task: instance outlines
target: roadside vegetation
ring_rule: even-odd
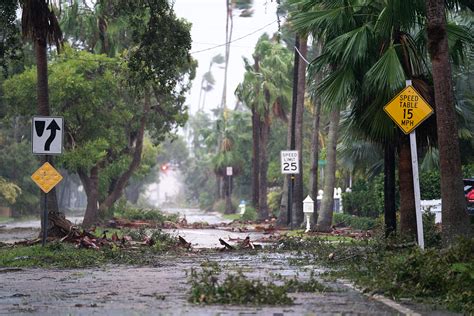
[[[53,268],[91,268],[111,264],[146,265],[153,265],[164,253],[176,253],[182,250],[177,239],[159,230],[133,229],[114,230],[106,229],[97,229],[95,233],[103,239],[96,243],[102,246],[89,249],[89,246],[81,241],[77,243],[71,243],[56,241],[48,243],[44,248],[40,244],[32,245],[3,245],[0,249],[0,267],[30,267]]]
[[[226,304],[249,305],[289,305],[293,304],[293,300],[289,293],[306,292],[327,292],[333,290],[323,285],[313,277],[312,273],[308,281],[301,281],[298,277],[290,278],[286,278],[279,275],[274,275],[272,280],[267,280],[263,281],[247,277],[242,270],[231,272],[222,276],[222,271],[217,263],[212,264],[208,264],[200,270],[192,269],[189,276],[189,281],[191,285],[188,300],[193,303],[204,304]]]
[[[327,278],[340,278],[349,279],[365,292],[381,294],[396,300],[407,299],[441,306],[453,311],[469,314],[474,313],[474,239],[460,239],[451,247],[442,249],[434,246],[423,251],[414,243],[399,238],[395,239],[374,238],[370,240],[329,242],[321,238],[315,237],[300,238],[296,237],[290,237],[279,242],[278,249],[282,251],[298,251],[298,257],[289,259],[290,264],[299,265],[321,265],[331,269],[327,274]]]

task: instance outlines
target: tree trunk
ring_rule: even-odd
[[[139,181],[134,182],[128,185],[125,190],[125,194],[128,201],[133,204],[136,205],[138,201],[142,187],[143,187],[143,182]]]
[[[298,227],[304,222],[303,205],[302,203],[304,198],[303,185],[303,124],[304,102],[305,96],[306,74],[306,64],[302,57],[306,58],[307,52],[307,39],[305,36],[300,38],[298,48],[301,56],[298,55],[299,59],[298,68],[297,93],[295,127],[295,148],[299,153],[299,159],[300,173],[295,175],[295,184],[292,205],[293,224]]]
[[[434,84],[439,152],[440,160],[441,182],[442,212],[443,242],[447,245],[451,244],[458,236],[465,236],[471,234],[469,217],[466,211],[466,202],[463,192],[462,174],[456,115],[455,111],[451,69],[448,51],[448,41],[446,31],[446,22],[444,0],[426,0],[428,47],[432,64],[432,72]]]
[[[327,151],[327,163],[325,167],[324,192],[317,224],[316,227],[316,231],[325,232],[330,232],[333,218],[334,193],[336,166],[336,150],[338,139],[338,132],[340,116],[340,109],[335,109],[330,114],[329,132],[328,136]]]
[[[260,124],[261,126],[260,116],[257,110],[254,105],[252,108],[252,205],[256,208],[258,208],[259,202],[259,185],[260,163]]]
[[[102,211],[109,209],[123,194],[123,190],[124,190],[130,178],[138,167],[140,165],[143,147],[144,134],[147,116],[150,108],[150,91],[146,87],[145,92],[143,112],[142,116],[140,120],[140,124],[137,136],[132,160],[129,165],[127,170],[118,178],[113,190],[107,197],[100,206],[99,210]]]
[[[93,166],[90,171],[90,177],[83,171],[79,169],[78,174],[84,187],[87,198],[87,204],[82,226],[85,229],[89,229],[92,225],[96,224],[99,218],[98,206],[99,190],[99,166]]]
[[[259,219],[263,220],[267,219],[269,214],[268,210],[267,199],[267,174],[268,166],[267,147],[270,128],[269,124],[270,124],[268,109],[265,114],[264,122],[261,122],[260,137],[260,164],[259,187],[259,205],[258,209],[259,213]]]
[[[396,216],[395,193],[395,149],[393,143],[387,142],[384,146],[384,211],[385,233],[386,238],[392,234],[396,233]]]
[[[278,225],[285,226],[289,225],[288,224],[288,192],[289,194],[288,187],[289,183],[291,180],[291,175],[284,175],[284,181],[282,191],[282,196],[280,204],[280,212],[278,218]],[[288,123],[287,134],[287,148],[290,148],[291,144],[292,129],[291,128],[291,121],[290,119]]]
[[[37,67],[37,114],[44,116],[50,116],[49,100],[48,81],[47,49],[46,40],[36,39],[35,44],[34,42]],[[53,236],[56,234],[55,223],[60,217],[64,217],[64,215],[60,214],[58,204],[55,187],[47,193],[48,227],[48,236]],[[55,166],[51,156],[46,155],[42,157],[42,163],[48,162]],[[44,201],[45,193],[41,191],[41,201]],[[39,235],[41,236],[44,228],[43,226]]]
[[[318,215],[317,205],[318,187],[319,149],[319,136],[320,128],[321,106],[321,99],[319,95],[313,95],[313,126],[311,144],[310,159],[311,165],[310,169],[309,186],[310,194],[315,203],[315,209],[312,220],[313,226],[317,223]],[[322,80],[322,76],[320,72],[317,72],[314,78],[313,78],[315,86],[319,84]],[[315,52],[318,57],[321,54],[322,44],[318,41],[315,45]]]
[[[410,143],[409,136],[405,135],[401,135],[400,139],[399,154],[399,175],[400,197],[400,231],[402,235],[408,236],[414,238],[416,237],[417,230],[416,221],[416,213],[414,195],[413,178],[411,156]]]

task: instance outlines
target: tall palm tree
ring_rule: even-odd
[[[217,54],[219,55],[214,56],[211,60],[208,71],[203,75],[201,82],[201,87],[198,100],[198,110],[202,110],[204,108],[205,104],[206,96],[207,92],[211,91],[212,90],[215,83],[215,80],[213,76],[211,71],[214,64],[221,64],[224,62],[224,58],[221,54]],[[202,94],[204,90],[204,96],[201,104]]]
[[[441,188],[443,219],[443,240],[446,244],[450,244],[459,236],[470,234],[469,218],[465,209],[465,200],[462,188],[462,176],[458,134],[453,91],[447,32],[446,30],[445,1],[439,0],[426,0],[427,20],[428,46],[432,64],[432,69],[435,92],[435,100],[437,116],[439,149],[441,177]]]
[[[416,35],[423,23],[424,7],[421,1],[407,3],[403,1],[374,1],[369,4],[354,0],[337,3],[333,1],[301,1],[303,12],[295,14],[293,21],[295,28],[304,31],[310,31],[321,36],[325,36],[326,42],[322,56],[313,63],[319,68],[330,67],[332,72],[321,84],[319,88],[323,98],[323,105],[329,101],[344,101],[351,104],[352,121],[366,133],[366,137],[380,143],[396,143],[397,139],[401,139],[403,144],[405,137],[395,130],[393,124],[382,111],[383,106],[403,87],[405,79],[411,78],[415,87],[427,99],[431,98],[429,86],[429,70],[425,65],[423,50],[424,42],[416,43],[415,38],[423,38]],[[409,232],[414,231],[414,221],[409,220],[414,214],[414,201],[412,188],[408,185],[401,187],[401,202],[402,231]],[[405,165],[410,166],[410,157],[407,146],[399,146],[399,161],[401,170]],[[420,140],[426,139],[430,134],[427,132],[418,134]],[[429,120],[419,130],[429,130]],[[394,156],[387,154],[387,160]],[[387,146],[387,150],[394,150]]]
[[[274,117],[286,119],[286,112],[285,108],[288,103],[290,92],[289,74],[290,56],[288,50],[283,47],[279,44],[271,42],[267,35],[263,35],[257,43],[254,54],[254,64],[251,66],[249,61],[244,59],[247,71],[244,75],[244,81],[240,84],[236,91],[236,96],[252,110],[253,133],[254,137],[253,150],[253,161],[254,165],[253,170],[258,169],[258,177],[254,174],[253,182],[254,184],[253,190],[258,189],[258,204],[259,216],[262,220],[268,217],[267,193],[267,175],[268,165],[267,148],[271,124]],[[255,188],[256,184],[256,178],[259,186]]]
[[[319,146],[320,140],[319,135],[320,129],[321,107],[321,101],[319,95],[313,94],[311,97],[313,105],[313,109],[312,116],[313,123],[312,127],[313,127],[311,143],[310,160],[311,165],[310,169],[309,182],[309,189],[310,195],[315,201],[318,194],[318,179],[319,157],[319,153],[320,149]],[[321,73],[317,72],[312,78],[309,85],[317,86],[322,79]],[[314,43],[316,58],[321,54],[322,45],[321,41],[317,41]],[[318,213],[316,210],[313,214],[313,223],[317,222]],[[310,86],[307,90],[311,90]]]
[[[23,0],[20,2],[22,10],[21,24],[22,26],[22,33],[24,37],[31,39],[35,50],[36,65],[37,71],[37,114],[44,116],[49,116],[50,112],[48,88],[48,69],[47,44],[54,44],[59,50],[62,40],[62,33],[58,21],[48,0]],[[48,194],[48,235],[58,233],[55,229],[54,222],[61,218],[57,201],[56,190],[53,188]],[[44,162],[49,161],[52,163],[51,157],[46,155],[43,159]],[[41,193],[44,200],[44,193]]]
[[[99,54],[105,54],[110,57],[114,57],[121,52],[132,45],[130,34],[126,19],[119,14],[115,4],[110,0],[102,0],[88,3],[87,1],[73,0],[70,4],[61,10],[60,19],[60,23],[65,39],[74,47]]]
[[[295,148],[299,153],[299,165],[303,167],[303,118],[306,84],[306,71],[307,65],[305,61],[307,54],[307,35],[298,35],[295,48],[295,53],[298,60],[297,64],[294,67],[296,82],[293,83],[294,96],[296,96],[294,111],[296,111],[294,118],[295,118],[294,123],[294,141]],[[303,185],[303,168],[300,168],[300,173],[295,175],[295,185],[293,190],[292,205],[291,204],[292,212],[292,223],[297,226],[303,222],[304,218],[302,202],[304,198]]]

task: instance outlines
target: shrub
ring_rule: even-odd
[[[343,193],[342,200],[344,212],[353,215],[367,217],[376,217],[383,212],[383,174],[374,178],[372,181],[358,180],[352,188],[352,192]]]
[[[117,217],[132,220],[148,220],[162,223],[166,221],[177,222],[179,218],[179,214],[165,214],[157,209],[145,209],[128,207],[119,211],[117,209],[114,214]]]
[[[273,216],[278,217],[279,215],[280,209],[280,205],[282,194],[282,193],[281,189],[277,189],[270,191],[267,195],[268,202],[268,206],[270,211]]]
[[[218,199],[220,200],[216,201],[212,207],[212,210],[216,212],[218,212],[224,214],[226,210],[226,203],[225,199]],[[238,205],[237,201],[233,198],[232,199],[232,207],[234,211],[237,211],[237,209],[236,205]]]
[[[426,200],[439,199],[441,198],[440,185],[440,174],[439,170],[433,170],[420,173],[420,185],[421,199]]]
[[[242,220],[247,221],[253,221],[257,220],[258,216],[257,212],[255,208],[251,206],[246,206],[246,208],[245,212],[242,216]]]
[[[377,220],[370,217],[361,217],[348,214],[338,213],[333,214],[333,224],[337,226],[347,227],[351,227],[355,229],[364,230],[370,230],[376,227]]]
[[[350,265],[349,274],[356,275],[359,283],[372,289],[380,291],[389,296],[400,297],[413,297],[443,304],[450,309],[467,314],[474,314],[474,238],[460,240],[453,246],[447,249],[428,249],[423,251],[416,247],[394,251],[374,251],[365,259],[362,266],[357,267],[355,263]]]

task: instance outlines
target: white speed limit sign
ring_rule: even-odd
[[[299,156],[298,151],[294,150],[290,150],[292,151],[281,151],[281,173],[284,174],[299,174]]]

